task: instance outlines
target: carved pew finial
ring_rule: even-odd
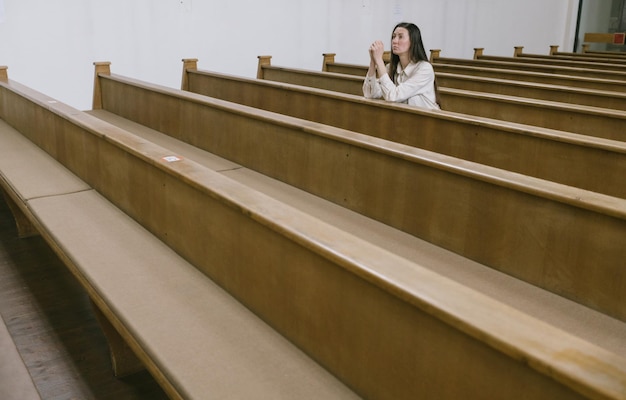
[[[557,52],[558,52],[559,45],[550,45],[550,51],[549,55],[553,55]]]
[[[587,53],[589,50],[590,45],[588,44],[582,44],[582,53]]]
[[[194,58],[184,58],[186,59],[182,59],[183,65],[182,77],[181,84],[181,90],[189,90],[189,84],[187,71],[190,70],[197,70],[197,63],[198,59]]]
[[[522,55],[523,50],[524,46],[514,46],[514,53],[513,57],[518,57]]]
[[[474,57],[472,57],[476,60],[480,58],[483,54],[484,50],[484,48],[474,48]]]
[[[0,66],[0,81],[7,82],[8,82],[8,72],[7,74],[8,67],[6,66]]]
[[[106,75],[110,75],[110,62],[94,62],[95,69],[94,76],[94,87],[93,96],[92,109],[102,109],[102,99],[100,82],[99,77],[100,74]]]
[[[263,56],[258,56],[258,62],[257,79],[263,79],[264,77],[263,66],[267,65],[271,65],[271,60],[272,56],[266,55],[261,55]]]
[[[327,70],[328,72],[327,64],[336,62],[335,61],[335,57],[336,53],[323,53],[323,62],[322,71],[326,72]]]
[[[436,59],[440,57],[441,49],[431,49],[430,52],[430,60],[429,60],[431,63]]]

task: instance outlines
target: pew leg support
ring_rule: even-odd
[[[142,371],[145,367],[139,359],[106,317],[92,300],[92,307],[96,317],[107,341],[109,346],[111,360],[113,372],[116,377],[124,377]]]
[[[0,190],[14,218],[16,224],[17,232],[19,238],[25,238],[38,235],[39,233],[35,227],[16,203],[4,190]]]

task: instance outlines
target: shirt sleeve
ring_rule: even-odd
[[[381,87],[378,79],[374,76],[366,76],[363,85],[363,94],[365,98],[375,99],[383,97]]]
[[[420,62],[416,68],[412,71],[405,81],[397,85],[394,84],[389,75],[385,75],[379,79],[379,85],[382,92],[382,96],[385,100],[393,102],[406,102],[409,98],[431,91],[434,84],[434,70],[431,64],[427,62]]]

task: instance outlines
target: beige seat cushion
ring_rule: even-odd
[[[0,159],[0,172],[13,186],[22,199],[27,199],[73,192],[89,189],[88,185],[59,163],[52,157],[2,120],[0,120],[0,140],[2,152]]]
[[[354,394],[341,383],[169,248],[94,191],[85,191],[77,193],[31,200],[30,204],[34,213],[44,224],[45,228],[94,288],[131,332],[149,356],[182,392],[186,398],[227,398],[316,399],[355,398]]]

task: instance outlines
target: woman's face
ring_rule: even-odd
[[[392,50],[393,54],[398,55],[398,56],[404,54],[408,53],[410,48],[410,42],[409,33],[407,29],[402,27],[397,27],[392,34]]]

